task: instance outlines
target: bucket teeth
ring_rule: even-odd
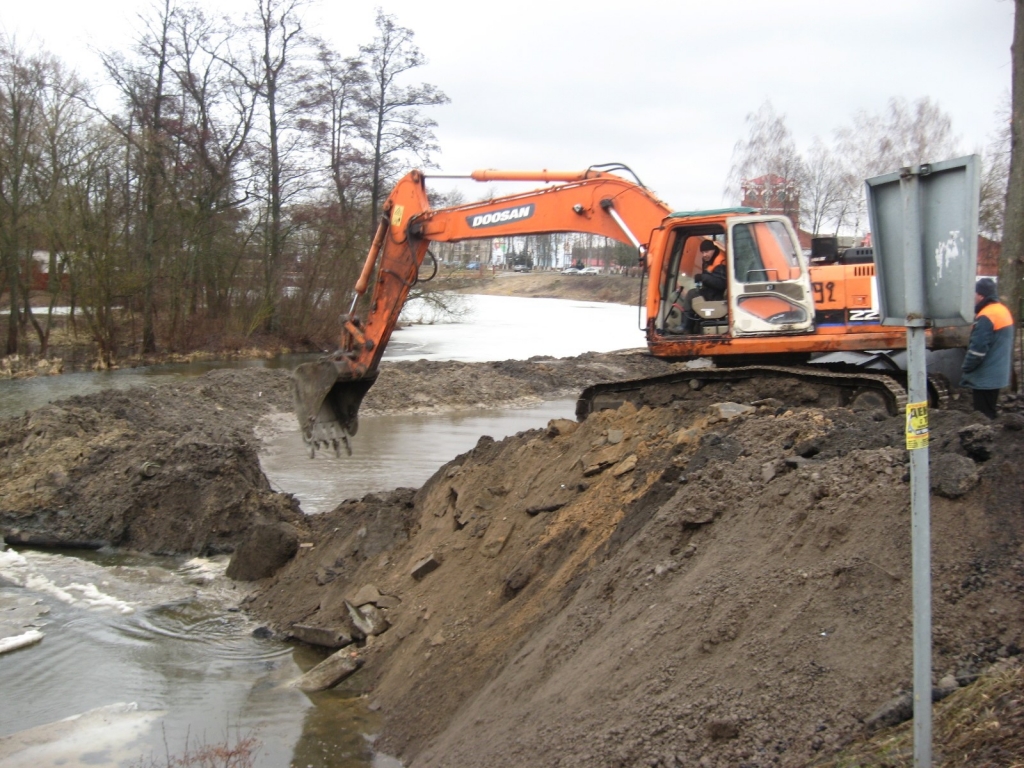
[[[336,456],[340,456],[342,444],[348,456],[352,454],[350,438],[358,431],[358,410],[364,396],[376,378],[376,372],[365,376],[356,377],[343,363],[328,359],[324,359],[317,362],[300,365],[294,373],[293,378],[296,412],[304,442],[309,446],[311,457],[315,457],[316,450],[320,448],[332,448]]]

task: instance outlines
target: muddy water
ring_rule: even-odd
[[[353,454],[336,457],[331,452],[321,451],[311,460],[297,430],[290,427],[267,439],[260,457],[262,467],[273,487],[297,495],[304,513],[313,514],[328,511],[345,499],[358,498],[367,493],[403,487],[419,487],[443,464],[474,446],[484,434],[498,440],[521,431],[542,427],[555,418],[574,418],[575,400],[561,400],[541,403],[532,407],[502,411],[472,410],[443,414],[404,414],[361,417],[359,431],[352,441]]]
[[[62,554],[10,550],[0,553],[0,605],[7,611],[13,605],[39,613],[34,622],[45,634],[40,644],[0,656],[0,763],[6,766],[79,765],[113,766],[163,764],[167,753],[178,756],[205,746],[236,745],[245,738],[257,743],[254,765],[269,768],[310,765],[360,768],[374,764],[369,740],[375,725],[355,691],[329,691],[311,699],[287,684],[321,659],[321,655],[253,635],[256,625],[239,612],[224,609],[240,599],[235,586],[222,577],[224,562],[94,553]],[[3,737],[28,731],[39,743],[29,751],[9,753]],[[59,729],[45,725],[101,707],[114,707],[120,711],[98,718],[83,718]]]

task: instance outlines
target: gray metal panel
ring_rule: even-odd
[[[911,167],[911,176],[901,183],[902,172],[895,172],[867,180],[868,209],[873,239],[882,323],[886,325],[906,325],[908,316],[921,313],[936,326],[969,324],[973,322],[974,288],[977,266],[979,179],[979,157],[972,155],[933,164]],[[918,220],[920,229],[919,248],[908,236],[907,226],[916,226],[904,212],[904,191],[916,186]],[[920,308],[916,299],[922,289],[924,300]],[[924,281],[917,289],[907,281]],[[905,264],[911,258],[920,260],[918,265]]]

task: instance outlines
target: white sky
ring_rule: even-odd
[[[617,0],[517,0],[510,2],[323,0],[308,13],[308,26],[349,56],[373,37],[376,5],[416,33],[415,41],[430,63],[413,73],[413,80],[434,83],[452,99],[451,105],[430,110],[437,123],[439,173],[466,173],[477,168],[574,170],[605,162],[623,162],[674,209],[704,208],[737,203],[722,196],[735,142],[746,136],[745,117],[768,100],[785,119],[803,152],[817,136],[826,141],[860,109],[881,113],[891,97],[930,98],[950,115],[964,155],[987,146],[997,127],[997,112],[1010,93],[1010,53],[1014,6],[1013,0],[860,0],[844,3],[821,0]],[[130,0],[7,0],[0,15],[0,26],[26,47],[40,43],[88,76],[97,70],[93,48],[127,48],[137,12],[149,3]],[[203,7],[233,12],[251,6],[251,0],[206,0]],[[470,183],[460,186],[471,200],[504,189]],[[436,188],[449,189],[453,183],[437,181]]]

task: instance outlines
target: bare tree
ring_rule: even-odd
[[[823,234],[827,224],[835,234],[849,222],[849,214],[856,204],[856,183],[847,172],[833,149],[826,146],[820,139],[816,139],[809,152],[805,168],[804,182],[801,188],[801,203],[804,214],[804,224],[812,234]]]
[[[40,162],[41,138],[44,116],[41,95],[45,88],[45,63],[42,56],[29,54],[12,39],[3,36],[0,40],[0,273],[0,294],[5,285],[9,291],[10,305],[5,350],[7,355],[17,353],[19,346],[19,328],[24,318],[24,307],[28,306],[32,230],[32,218],[39,201],[31,179]]]
[[[1014,34],[1011,51],[1012,59],[1011,114],[1010,124],[1011,150],[1005,212],[1004,233],[999,268],[999,290],[1004,303],[1021,319],[1021,279],[1024,274],[1022,259],[1024,255],[1024,0],[1015,0]]]
[[[48,251],[48,307],[41,321],[30,305],[26,305],[26,314],[38,336],[41,356],[47,354],[50,335],[55,323],[54,309],[64,296],[63,286],[69,248],[68,244],[73,230],[73,217],[69,209],[67,191],[69,183],[81,162],[89,140],[88,128],[92,118],[85,107],[87,89],[84,82],[55,58],[49,56],[45,63],[46,86],[40,93],[43,114],[39,165],[33,177],[40,203],[40,218],[36,229],[39,245]]]
[[[434,85],[424,84],[404,87],[398,83],[402,75],[426,63],[426,59],[413,42],[414,31],[398,25],[396,18],[378,8],[376,18],[377,35],[373,42],[361,48],[361,54],[366,61],[370,79],[368,108],[370,119],[366,138],[372,149],[371,198],[371,230],[375,229],[385,191],[408,166],[408,158],[415,157],[425,166],[431,165],[430,154],[437,149],[433,132],[436,122],[422,113],[421,108],[449,103],[448,97]]]
[[[355,57],[343,58],[323,41],[317,43],[317,68],[311,82],[307,99],[309,116],[300,122],[300,127],[312,134],[314,147],[323,157],[335,197],[343,215],[348,215],[355,207],[359,197],[369,190],[368,156],[359,146],[360,140],[367,133],[369,118],[366,108],[369,78],[363,61]]]
[[[770,101],[766,101],[757,112],[747,114],[748,137],[738,141],[734,147],[732,164],[727,182],[726,194],[733,199],[739,199],[744,182],[756,178],[774,176],[800,189],[807,171],[783,116],[777,115]],[[783,202],[784,213],[795,219],[800,215],[795,197],[788,194]]]
[[[134,163],[138,179],[141,221],[133,241],[138,243],[142,273],[142,352],[147,353],[156,351],[156,287],[160,267],[158,245],[166,246],[164,227],[165,222],[159,221],[167,177],[167,132],[164,122],[169,83],[170,33],[177,10],[170,0],[162,0],[162,4],[155,7],[153,17],[140,17],[142,28],[134,46],[134,57],[129,59],[119,52],[102,54],[104,69],[121,92],[128,115],[111,120],[121,131],[130,148],[138,156]]]
[[[289,198],[298,194],[300,183],[309,170],[293,160],[301,151],[303,138],[296,129],[304,103],[299,90],[308,77],[303,58],[309,41],[303,25],[302,14],[308,5],[308,0],[258,0],[253,24],[255,36],[252,49],[256,75],[254,86],[261,99],[264,109],[262,132],[264,145],[256,148],[255,166],[263,175],[262,194],[265,198],[266,208],[262,216],[263,246],[263,268],[260,305],[249,327],[261,325],[267,330],[274,330],[279,326],[278,306],[285,267],[285,244],[289,233],[285,218],[285,208]]]
[[[174,175],[176,190],[174,198],[182,230],[183,256],[176,265],[170,336],[173,340],[180,333],[190,334],[201,305],[209,318],[221,320],[226,313],[230,287],[241,260],[240,248],[219,246],[224,234],[233,231],[238,209],[244,199],[239,190],[239,170],[253,122],[257,93],[238,77],[240,64],[232,59],[227,43],[231,32],[220,27],[196,7],[188,7],[176,17],[172,39],[173,56],[171,66],[180,96],[178,115],[173,131],[178,147]],[[184,322],[182,312],[193,321]]]
[[[952,133],[951,118],[935,103],[926,97],[911,103],[901,98],[890,99],[886,112],[875,114],[862,109],[853,115],[852,123],[837,130],[837,147],[857,194],[856,205],[852,210],[854,222],[859,225],[866,220],[866,200],[863,181],[868,178],[898,170],[905,166],[944,160],[956,155],[958,140]]]
[[[998,241],[1002,239],[1010,164],[1011,146],[1011,112],[1008,98],[1005,105],[998,110],[997,115],[999,125],[983,155],[979,209],[979,232],[990,239]]]
[[[851,126],[840,129],[837,133],[844,153],[862,179],[894,171],[904,166],[947,159],[957,153],[958,139],[952,135],[951,118],[929,98],[925,97],[911,103],[901,97],[889,100],[887,111],[882,114],[873,114],[861,109],[855,114]]]

